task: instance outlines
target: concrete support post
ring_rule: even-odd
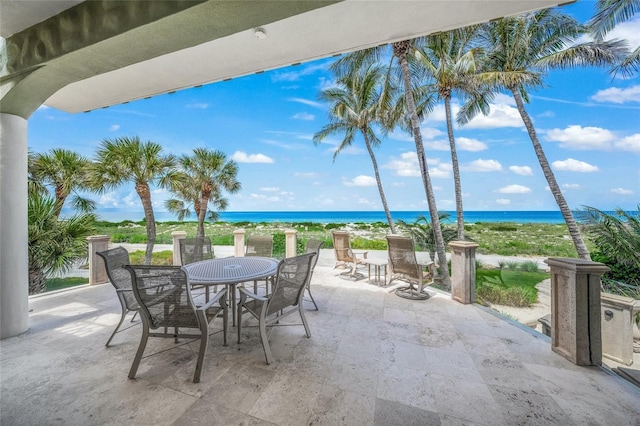
[[[295,230],[285,230],[285,257],[289,258],[290,257],[295,257],[297,254],[297,235],[296,237],[297,231]]]
[[[234,257],[244,257],[245,249],[245,235],[246,231],[243,229],[237,229],[233,231],[234,237]]]
[[[602,335],[602,348],[603,356],[625,365],[632,365],[633,361],[633,346],[635,319],[635,312],[640,309],[640,301],[631,298],[613,294],[605,293],[601,293]]]
[[[602,365],[601,310],[600,290],[601,284],[600,275],[610,270],[605,265],[587,260],[568,258],[550,258],[545,261],[549,266],[551,273],[551,330],[552,350],[577,365]]]
[[[88,245],[89,276],[89,285],[103,284],[109,282],[104,261],[95,253],[108,250],[110,238],[108,235],[99,235],[97,236],[93,236],[87,237]]]
[[[186,238],[187,233],[184,231],[174,231],[171,233],[173,241],[173,266],[181,266],[182,262],[181,263],[180,248],[180,240]]]
[[[464,304],[470,304],[475,302],[476,259],[475,252],[478,244],[466,241],[454,241],[448,244],[451,249],[451,268],[452,272],[451,283],[451,291],[452,299]]]
[[[27,120],[17,115],[0,113],[0,339],[11,337],[27,331],[29,327],[28,300],[28,223],[27,200]]]

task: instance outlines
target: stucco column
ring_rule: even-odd
[[[600,297],[601,275],[610,269],[600,263],[580,259],[568,258],[550,258],[545,261],[550,267],[551,275],[551,330],[552,350],[577,365],[601,365],[602,359],[601,314],[601,302]]]
[[[14,114],[0,113],[0,338],[7,338],[24,332],[29,329],[28,314],[28,223],[27,200],[27,120]]]
[[[289,258],[290,257],[295,257],[297,254],[297,236],[296,238],[297,230],[285,230],[285,257]]]
[[[103,259],[99,257],[96,253],[97,252],[108,250],[110,236],[106,235],[99,235],[87,237],[88,245],[89,273],[89,285],[101,284],[109,282],[108,277]]]
[[[181,263],[180,248],[180,240],[186,238],[187,233],[184,231],[174,231],[171,233],[173,240],[173,266],[181,266],[182,262]]]
[[[244,257],[245,249],[245,235],[246,231],[243,229],[237,229],[233,231],[234,239],[234,257]]]
[[[476,248],[480,246],[476,243],[465,241],[453,241],[448,244],[451,249],[451,269],[452,273],[451,280],[451,294],[452,299],[464,304],[468,304],[475,303],[476,259],[475,253]]]

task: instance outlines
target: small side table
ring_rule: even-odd
[[[362,263],[366,264],[368,268],[368,278],[371,283],[371,267],[374,266],[374,280],[373,282],[379,286],[383,283],[387,284],[386,283],[387,269],[388,260],[368,259],[363,259]]]

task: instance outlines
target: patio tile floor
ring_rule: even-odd
[[[324,250],[313,277],[312,289],[320,311],[311,310],[312,303],[305,303],[312,336],[307,340],[302,327],[278,327],[270,336],[275,363],[267,366],[256,328],[243,328],[242,344],[236,343],[236,328],[230,327],[229,346],[223,347],[220,333],[212,335],[200,384],[191,383],[198,343],[181,346],[142,360],[135,380],[126,378],[140,337],[139,325],[117,334],[109,348],[103,346],[119,318],[119,305],[110,284],[82,288],[30,298],[30,330],[22,335],[0,341],[0,425],[64,424],[69,425],[119,424],[312,425],[569,425],[573,424],[640,425],[640,390],[603,367],[578,367],[551,351],[549,338],[475,305],[460,305],[436,290],[428,301],[412,301],[396,297],[389,289],[368,283],[367,278],[353,282],[338,277],[340,270],[333,270],[332,252]],[[151,339],[146,353],[173,347],[172,339]],[[295,322],[295,314],[284,321]]]

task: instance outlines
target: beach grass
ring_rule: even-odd
[[[536,285],[549,277],[548,273],[528,271],[526,266],[521,265],[514,270],[506,269],[478,269],[476,272],[476,295],[479,302],[485,304],[487,303],[518,307],[528,307],[537,302],[537,290]]]
[[[66,277],[64,278],[51,278],[46,281],[46,291],[53,291],[85,284],[88,284],[89,279],[84,277]]]

